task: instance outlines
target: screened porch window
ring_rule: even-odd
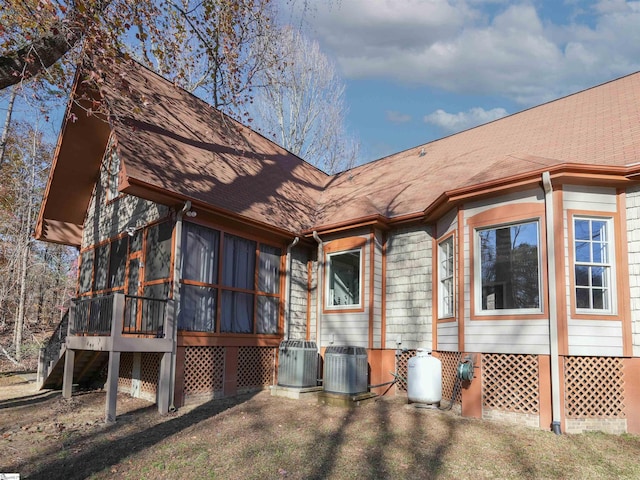
[[[280,269],[281,249],[203,226],[185,222],[183,226],[183,256],[179,324],[179,329],[191,331],[250,334],[277,334],[280,304]]]
[[[541,311],[541,289],[539,241],[539,228],[537,220],[520,223],[476,230],[476,239],[479,250],[479,256],[476,263],[476,309],[483,313],[525,313]]]
[[[355,307],[360,306],[361,292],[361,284],[360,280],[361,266],[361,249],[351,250],[327,254],[327,307],[333,308],[340,307]]]

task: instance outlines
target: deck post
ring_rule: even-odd
[[[171,352],[164,352],[161,357],[158,381],[157,404],[159,414],[167,414],[169,411],[169,405],[171,397],[171,380],[172,358],[173,356]]]
[[[120,352],[109,351],[108,372],[106,386],[106,394],[105,423],[112,423],[116,421],[116,413],[117,393],[119,372],[120,356]]]
[[[63,379],[62,394],[64,398],[71,398],[72,394],[73,386],[74,360],[75,362],[75,350],[70,349],[66,349],[65,356]]]

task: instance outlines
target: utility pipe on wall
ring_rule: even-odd
[[[552,408],[552,431],[556,434],[561,434],[560,388],[559,363],[560,363],[558,345],[558,319],[556,299],[555,295],[556,291],[556,279],[555,240],[553,198],[552,194],[553,192],[550,173],[546,170],[542,175],[542,180],[545,196],[545,215],[547,258],[548,286],[549,318],[549,331],[550,353]]]
[[[286,339],[289,340],[290,338],[291,318],[291,298],[292,276],[292,258],[291,254],[292,248],[296,246],[299,241],[299,237],[297,235],[293,241],[289,244],[287,248],[286,259],[286,266],[287,270],[286,272],[287,278],[285,286],[285,297],[284,302],[286,310],[285,312],[286,332]]]
[[[323,253],[323,243],[316,231],[313,231],[313,237],[318,244],[317,256],[316,295],[316,336],[318,351],[320,351],[322,345],[321,340],[321,327],[322,305],[322,300],[321,296],[322,288],[322,275]]]
[[[177,213],[175,231],[176,236],[174,250],[173,281],[172,297],[174,306],[173,311],[172,344],[171,374],[170,377],[170,403],[169,407],[170,411],[175,410],[175,385],[177,354],[177,342],[178,324],[177,313],[179,308],[180,296],[180,290],[179,285],[182,260],[182,221],[183,217],[191,208],[191,201],[187,201],[181,210]]]

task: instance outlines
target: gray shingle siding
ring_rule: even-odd
[[[399,336],[402,342],[401,348],[414,349],[420,347],[432,347],[432,238],[430,228],[424,226],[399,229],[389,232],[387,241],[386,288],[386,343],[384,347],[390,349],[396,348],[396,342]]]
[[[640,356],[640,187],[636,186],[627,189],[626,194],[626,209],[628,250],[629,262],[629,281],[631,305],[630,306],[631,311],[632,331],[633,355]]]

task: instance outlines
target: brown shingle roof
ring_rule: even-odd
[[[388,217],[400,216],[424,210],[444,192],[557,165],[570,163],[591,165],[622,166],[640,162],[640,72],[578,93],[421,146],[416,147],[342,173],[331,180],[322,196],[316,225],[331,224],[380,213]]]
[[[318,198],[328,176],[284,149],[138,64],[132,62],[119,67],[119,71],[105,75],[101,91],[107,102],[120,155],[130,183],[138,182],[216,207],[216,208],[289,231],[296,231],[311,226]]]
[[[329,176],[190,94],[136,63],[128,62],[105,70],[100,90],[108,105],[110,119],[126,174],[125,192],[165,192],[170,198],[191,200],[214,209],[292,233],[379,216],[391,219],[430,210],[448,192],[565,164],[593,165],[619,167],[640,162],[640,72],[451,136],[419,146],[333,176]],[[81,164],[86,179],[99,168],[99,156],[106,143],[108,127],[94,116],[64,125],[37,228],[37,237],[65,243],[78,244],[82,213],[88,204],[92,185],[73,186],[76,197],[68,197],[68,184]],[[80,111],[76,105],[70,104],[71,111]]]

